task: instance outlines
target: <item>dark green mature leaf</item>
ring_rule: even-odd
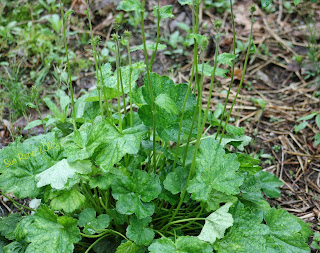
[[[250,253],[265,252],[266,246],[266,237],[269,232],[269,228],[265,225],[260,223],[263,221],[263,213],[260,211],[251,211],[243,207],[245,206],[239,201],[232,212],[234,223],[230,230],[223,238],[223,239],[214,243],[214,247],[217,253]]]
[[[268,197],[273,198],[279,198],[281,194],[279,187],[283,185],[283,182],[280,180],[274,175],[268,172],[264,171],[261,171],[255,174],[255,175],[259,180],[261,183],[261,187],[263,191]]]
[[[63,216],[58,217],[55,213],[46,206],[42,205],[37,211],[34,215],[29,216],[23,219],[18,225],[15,231],[15,234],[18,241],[24,240],[30,243],[26,249],[26,253],[42,252],[51,253],[72,253],[74,248],[74,243],[80,241],[79,230],[77,226],[77,220],[69,217]]]
[[[163,183],[165,188],[173,194],[176,194],[183,191],[186,185],[187,180],[189,172],[189,169],[186,167],[177,167],[174,172],[170,172],[167,176]]]
[[[75,142],[73,133],[61,140],[64,149],[64,156],[67,158],[68,162],[75,162],[73,161],[88,159],[97,151],[96,163],[102,166],[107,171],[127,153],[132,154],[138,153],[142,136],[147,132],[146,126],[140,125],[129,129],[125,129],[121,134],[116,127],[107,120],[103,120],[91,124],[87,123],[82,125],[79,130],[81,136],[82,146]]]
[[[233,220],[232,216],[228,211],[232,203],[227,203],[213,213],[208,216],[202,229],[201,232],[198,237],[201,240],[208,242],[212,244],[217,240],[215,239],[220,239],[224,237],[224,234],[226,230],[227,229],[233,225]]]
[[[281,209],[277,210],[273,208],[266,212],[264,218],[266,223],[270,229],[270,233],[267,239],[267,251],[270,252],[289,253],[293,252],[298,253],[306,253],[311,251],[307,243],[308,238],[306,238],[301,234],[301,230],[304,229],[300,224],[297,217],[289,213],[285,210]]]
[[[154,99],[155,99],[156,113],[156,131],[161,138],[166,141],[176,141],[178,136],[178,131],[181,113],[185,96],[188,88],[186,84],[174,85],[173,81],[166,76],[160,76],[153,72],[150,76]],[[149,88],[148,87],[148,79],[145,77],[145,85],[136,90],[135,98],[139,100],[137,104],[139,104],[140,108],[138,112],[141,119],[145,125],[152,127],[152,107]],[[190,94],[187,100],[182,127],[182,136],[189,133],[192,123],[192,119],[196,104],[196,99],[194,95]]]
[[[263,200],[263,196],[261,192],[261,188],[262,186],[260,180],[256,177],[252,175],[247,175],[245,178],[244,182],[240,189],[241,191],[241,195],[243,198],[252,202],[257,202],[261,200]]]
[[[235,154],[225,154],[224,149],[212,138],[203,140],[197,153],[196,168],[196,175],[190,182],[187,192],[192,193],[192,198],[198,201],[208,201],[210,194],[214,189],[230,195],[234,195],[240,193],[239,187],[243,182],[243,178],[237,171],[239,167],[239,163]]]
[[[52,166],[61,159],[60,145],[56,137],[54,132],[44,135],[40,135],[29,139],[20,144],[19,139],[0,150],[0,160],[3,163],[0,167],[0,188],[7,192],[13,192],[18,198],[32,197],[31,198],[37,197],[41,190],[37,186],[36,175],[44,171]]]
[[[85,208],[79,215],[78,225],[81,227],[85,227],[83,231],[87,234],[95,234],[96,230],[100,230],[104,229],[108,227],[110,222],[110,218],[108,214],[103,214],[99,215],[96,219],[96,211],[92,208]]]
[[[142,219],[152,215],[154,211],[154,204],[150,203],[153,199],[157,198],[161,191],[161,187],[159,178],[152,174],[149,174],[145,171],[138,170],[134,170],[132,176],[117,176],[112,185],[112,194],[115,199],[118,200],[116,204],[116,208],[118,212],[129,215],[135,213],[138,218]]]
[[[136,11],[138,12],[143,11],[142,5],[141,4],[139,0],[124,0],[120,2],[117,8],[117,10],[123,10],[127,12],[132,11]]]
[[[153,9],[153,13],[156,18],[158,18],[158,10],[159,8],[159,12],[161,19],[173,18],[175,16],[172,13],[173,6],[171,5],[166,5],[160,8],[157,7],[159,6],[155,6]]]
[[[134,216],[130,218],[130,224],[127,228],[127,230],[126,234],[129,239],[134,241],[137,245],[145,245],[145,246],[149,245],[152,241],[155,235],[155,234],[152,229],[148,228],[147,227],[148,225],[151,221],[151,217],[147,217],[143,219],[139,219],[135,216]]]
[[[12,242],[4,247],[3,249],[4,251],[2,252],[7,253],[24,253],[26,252],[27,244],[25,241],[19,241],[21,242],[15,241]]]
[[[14,214],[12,214],[7,217],[1,217],[0,220],[0,234],[9,240],[13,240],[15,238],[14,231],[18,223],[22,218],[20,214],[16,213]]]
[[[227,202],[235,204],[233,203],[235,203],[239,200],[238,199],[236,196],[228,195],[224,193],[214,190],[210,193],[210,194],[208,199],[206,203],[207,204],[206,209],[208,211],[213,211],[217,210],[220,206],[221,203],[227,203]]]
[[[163,237],[154,241],[148,248],[148,250],[152,253],[200,253],[198,252],[205,253],[212,253],[212,246],[207,243],[201,240],[196,237],[186,236],[181,236],[179,237],[178,237],[175,243],[170,239],[165,237]]]
[[[185,4],[189,5],[193,5],[193,0],[178,0],[178,2],[182,5],[187,5]]]

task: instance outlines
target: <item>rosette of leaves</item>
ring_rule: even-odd
[[[165,141],[176,141],[178,137],[180,119],[185,96],[188,88],[187,84],[181,84],[175,85],[173,81],[167,76],[160,76],[153,72],[150,76],[156,110],[156,133]],[[147,82],[149,81],[145,78],[145,85],[134,91],[134,101],[139,107],[139,116],[146,126],[152,127],[152,104]],[[182,137],[184,134],[188,135],[192,124],[192,120],[196,106],[196,97],[190,93],[187,99],[182,126]]]

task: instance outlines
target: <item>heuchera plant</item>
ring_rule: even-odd
[[[310,252],[307,241],[311,233],[309,226],[296,217],[281,209],[271,208],[264,196],[279,198],[282,182],[269,172],[261,171],[259,161],[242,152],[252,139],[244,134],[244,129],[227,124],[235,101],[230,110],[226,112],[226,103],[218,106],[214,113],[209,110],[215,76],[225,76],[231,67],[230,88],[233,82],[233,72],[237,57],[234,46],[233,53],[218,53],[221,22],[215,20],[216,36],[216,48],[213,65],[204,61],[204,53],[208,44],[208,38],[199,34],[199,0],[179,0],[180,4],[190,4],[193,11],[193,33],[189,35],[194,41],[193,61],[189,83],[175,84],[168,76],[160,76],[152,71],[157,50],[166,47],[160,43],[160,21],[172,17],[172,6],[154,7],[153,13],[156,19],[157,36],[154,44],[146,44],[144,24],[145,1],[125,0],[119,3],[118,10],[129,12],[134,11],[141,16],[141,23],[143,44],[131,50],[129,44],[130,33],[126,32],[120,37],[118,29],[112,37],[115,42],[116,67],[114,72],[110,64],[101,65],[97,53],[97,38],[93,38],[89,12],[87,12],[92,36],[91,40],[96,66],[97,88],[74,101],[71,80],[69,84],[71,98],[58,92],[62,112],[64,116],[71,103],[71,118],[63,117],[57,106],[47,99],[46,103],[55,111],[54,115],[41,121],[53,126],[48,133],[27,139],[23,142],[18,139],[0,151],[1,168],[0,187],[5,195],[21,209],[21,214],[12,214],[0,220],[0,250],[7,252],[47,253],[100,252],[134,253],[141,252],[165,253],[184,252],[189,253],[230,252],[289,252]],[[202,107],[203,76],[211,77],[207,107]],[[249,56],[255,51],[251,30],[242,77],[237,94],[241,88]],[[33,198],[30,207],[22,206],[4,193],[12,193],[19,198]],[[145,61],[132,63],[130,53],[134,50],[143,50]],[[128,51],[128,66],[121,66],[120,51],[121,46]],[[144,85],[138,87],[137,81],[140,76],[144,76]],[[63,15],[64,39],[66,20],[70,11]],[[114,97],[118,101],[117,108],[112,103]],[[231,17],[233,22],[232,2]],[[233,21],[234,43],[235,34]]]

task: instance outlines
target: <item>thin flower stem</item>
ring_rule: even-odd
[[[14,204],[15,204],[24,208],[31,211],[35,211],[36,210],[29,207],[23,205],[17,202],[5,194],[6,193],[0,192],[1,196],[2,195]]]
[[[222,113],[219,125],[215,138],[216,140],[221,128],[221,126],[222,126],[225,114],[228,101],[230,93],[234,78],[235,60],[234,58],[232,62],[232,67],[231,78],[228,91],[227,96],[225,100],[224,108]],[[236,56],[236,51],[235,53],[236,47],[236,42],[235,33],[236,35],[235,26],[233,10],[233,7],[232,0],[230,0],[230,7],[232,23],[233,33],[233,55]]]
[[[159,8],[160,10],[159,0],[156,2],[158,3],[157,14],[158,15],[157,20],[157,32],[156,45],[151,58],[150,61],[150,71],[152,71],[152,69],[155,58],[157,52],[158,46],[160,39],[160,22],[161,18],[160,16],[160,12]]]
[[[116,62],[117,80],[117,96],[118,112],[118,116],[120,132],[122,132],[122,120],[121,113],[120,96],[120,68],[118,59],[119,57],[119,53],[118,48],[117,50],[118,44],[116,40],[116,43],[115,50],[116,58]],[[116,39],[117,41],[118,39],[118,34],[116,34]]]
[[[141,25],[143,41],[144,49],[144,54],[146,67],[147,75],[147,79],[150,95],[151,102],[152,104],[153,124],[153,170],[151,171],[155,172],[156,170],[156,110],[153,93],[151,82],[150,73],[149,63],[147,50],[146,43],[145,31],[144,22],[144,14],[145,10],[143,9],[143,11],[141,11]],[[145,8],[145,0],[142,0],[142,8],[144,8]]]
[[[243,71],[239,86],[235,97],[232,104],[228,115],[225,123],[223,129],[219,142],[219,144],[221,144],[224,134],[227,124],[229,120],[235,103],[237,99],[237,97],[241,89],[245,74],[249,57],[253,40],[253,24],[254,22],[253,15],[252,13],[251,27],[249,41],[249,43],[245,60],[244,65]]]
[[[93,36],[92,26],[91,21],[90,13],[89,4],[88,0],[86,0],[87,4],[87,14],[89,25],[90,30],[91,40],[93,51],[94,58],[96,71],[97,87],[98,91],[99,101],[101,116],[104,117],[104,111],[102,103],[101,82],[100,84],[99,75],[99,70],[97,56],[96,45],[95,40]]]
[[[131,85],[132,69],[131,57],[129,43],[129,37],[128,40],[126,44],[128,53],[129,67],[129,88],[130,104],[130,125],[132,128],[133,124],[133,114],[132,103],[133,105],[132,98],[132,90]]]
[[[66,26],[65,22],[66,22],[63,9],[63,5],[61,1],[61,0],[60,1],[60,6],[62,18],[63,24],[63,32],[65,48],[66,55],[67,61],[68,70],[69,82],[69,90],[71,97],[72,112],[73,118],[73,124],[74,130],[77,130],[76,121],[75,109],[74,100],[74,96],[72,83],[71,72],[70,64],[69,60],[67,43],[66,34]]]
[[[117,53],[118,57],[118,63],[119,69],[120,81],[122,93],[123,102],[124,106],[124,112],[125,116],[127,116],[126,105],[125,95],[124,91],[123,82],[121,70],[120,52],[120,45],[119,40],[116,41],[117,45],[118,55]]]

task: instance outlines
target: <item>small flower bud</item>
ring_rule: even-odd
[[[215,21],[214,19],[214,25],[216,29],[219,29],[222,25],[222,21],[220,19],[216,19]]]
[[[128,40],[132,35],[132,33],[130,31],[126,30],[124,33],[124,35]]]
[[[250,11],[252,15],[256,10],[256,7],[253,3],[250,7]]]

